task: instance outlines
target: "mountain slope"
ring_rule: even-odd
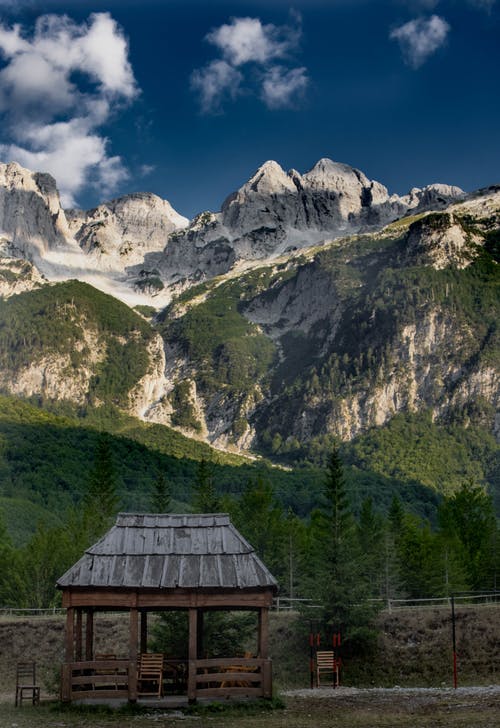
[[[341,239],[303,256],[277,261],[274,265],[210,282],[187,293],[163,313],[160,329],[167,345],[167,382],[172,392],[181,384],[190,388],[184,404],[198,411],[200,426],[217,445],[237,444],[264,447],[277,437],[290,451],[330,433],[345,441],[387,422],[398,412],[431,411],[434,419],[478,422],[498,436],[499,362],[497,323],[499,319],[499,274],[496,242],[500,225],[500,195],[494,191],[440,213],[423,214],[394,223],[381,232]]]
[[[81,406],[90,404],[113,403],[131,412],[139,413],[144,405],[154,394],[155,386],[163,377],[164,359],[162,342],[147,322],[121,302],[83,283],[70,281],[22,293],[0,302],[0,369],[3,390],[25,396],[36,395],[46,399],[69,400]]]
[[[390,449],[381,431],[407,442],[408,451],[420,452],[419,443],[438,439],[435,457],[436,488],[445,492],[472,476],[482,482],[496,483],[494,436],[499,439],[499,301],[500,188],[494,187],[466,196],[456,188],[434,185],[399,199],[349,166],[322,159],[308,174],[286,173],[275,163],[266,163],[239,191],[227,199],[220,213],[203,213],[188,226],[165,201],[148,194],[127,196],[85,213],[61,212],[54,180],[11,165],[3,166],[0,255],[0,281],[5,298],[0,301],[0,372],[3,392],[35,399],[45,407],[64,408],[115,432],[123,412],[149,421],[148,437],[163,439],[164,425],[228,451],[252,450],[293,464],[305,460],[320,464],[335,439],[343,441],[361,492],[393,493],[395,489],[433,486],[426,467],[420,475],[407,451],[395,455],[402,468],[392,470],[376,456],[376,448]],[[171,303],[147,320],[121,302],[78,280],[50,284],[37,268],[63,278],[72,270],[129,300]],[[283,499],[307,511],[317,493],[306,479]],[[126,436],[143,438],[143,425],[136,419],[126,425]],[[448,460],[446,451],[457,453],[458,470]]]

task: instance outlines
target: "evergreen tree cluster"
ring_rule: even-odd
[[[326,630],[342,633],[345,650],[352,653],[366,648],[374,634],[371,624],[376,611],[393,599],[413,599],[448,596],[455,592],[498,589],[500,570],[500,534],[491,497],[471,480],[459,490],[441,500],[435,528],[427,520],[407,511],[396,496],[387,512],[378,511],[371,498],[364,499],[358,517],[353,513],[348,485],[338,450],[333,448],[323,475],[321,503],[306,517],[301,517],[279,501],[270,482],[260,475],[250,480],[239,497],[221,492],[217,485],[213,462],[201,459],[192,484],[191,511],[196,512],[228,512],[233,522],[278,580],[281,596],[301,600],[303,615],[321,621]],[[59,603],[59,593],[53,588],[56,581],[112,524],[118,509],[118,480],[111,439],[103,433],[97,443],[85,493],[78,508],[70,508],[61,526],[39,525],[31,540],[24,547],[14,547],[0,519],[0,554],[4,567],[0,576],[0,606],[39,608],[55,606]],[[149,508],[150,512],[168,512],[172,506],[169,472],[160,472],[150,487]],[[249,626],[244,619],[229,617],[227,622],[218,615],[206,625],[215,645],[221,632],[240,636],[243,641]],[[156,637],[158,644],[172,631],[180,634],[184,627],[168,617],[161,624]]]

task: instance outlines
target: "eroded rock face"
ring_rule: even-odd
[[[124,196],[103,204],[89,211],[68,211],[69,227],[82,250],[94,258],[103,269],[124,270],[128,267],[144,264],[145,258],[148,254],[161,252],[165,247],[169,234],[179,229],[186,227],[189,221],[174,210],[168,201],[149,193],[137,193]]]
[[[36,289],[43,285],[47,282],[34,266],[28,261],[21,258],[2,257],[0,254],[0,297],[6,298],[13,295]],[[0,242],[0,250],[2,249],[1,240]]]
[[[15,162],[7,164],[0,164],[0,236],[8,240],[21,255],[31,261],[42,255],[50,249],[62,246],[66,243],[69,233],[66,217],[61,205],[55,181],[50,175],[28,171]]]
[[[449,213],[435,213],[426,216],[416,221],[410,226],[406,241],[405,262],[420,265],[431,266],[437,270],[449,267],[464,268],[472,262],[473,256],[472,245],[479,245],[483,242],[480,237],[467,231],[461,223],[459,218]]]

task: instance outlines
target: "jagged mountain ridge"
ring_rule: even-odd
[[[236,192],[232,194],[224,201],[220,213],[202,213],[185,229],[173,235],[158,263],[164,280],[175,285],[179,279],[202,280],[230,271],[238,260],[260,260],[275,257],[288,251],[346,235],[375,229],[409,212],[445,208],[450,202],[465,198],[464,192],[457,187],[435,184],[422,189],[414,188],[407,196],[390,195],[385,187],[378,182],[369,180],[362,172],[347,165],[322,158],[310,171],[303,175],[293,169],[287,173],[274,161],[268,161]]]
[[[84,280],[88,262],[104,277],[118,274],[101,264],[103,256],[118,257],[123,285],[159,278],[162,285],[169,286],[164,266],[170,250],[183,251],[193,278],[205,281],[192,290],[184,280],[185,291],[163,313],[158,326],[165,352],[155,331],[142,355],[141,373],[120,396],[121,406],[148,420],[168,424],[222,447],[288,452],[332,435],[347,441],[403,412],[430,412],[434,420],[476,421],[498,435],[498,294],[497,237],[500,226],[500,187],[466,196],[456,188],[432,187],[412,192],[403,205],[414,214],[381,228],[380,219],[391,218],[403,203],[355,170],[323,160],[314,174],[285,173],[274,162],[267,165],[223,205],[222,213],[201,215],[187,227],[164,201],[151,195],[130,196],[101,206],[88,213],[59,213],[54,181],[11,165],[3,199],[4,221],[0,278],[9,292],[47,285],[25,257],[42,266],[55,255],[61,266],[67,256],[78,258]],[[102,374],[102,338],[94,348],[91,322],[78,317],[76,341],[89,340],[80,346],[78,368],[54,352],[42,361],[3,367],[4,388],[14,393],[86,402],[95,390],[95,377]],[[280,219],[288,232],[308,223],[303,211],[321,201],[316,220],[334,231],[341,223],[349,235],[320,240],[320,247],[291,251],[274,246],[276,235],[266,232]],[[241,237],[206,244],[205,232],[225,220]],[[134,327],[113,337],[124,348],[138,343]],[[254,256],[250,270],[237,269],[244,255]],[[120,255],[120,247],[133,237],[137,243]],[[253,235],[261,247],[244,249]],[[442,212],[424,213],[431,203]],[[168,235],[167,247],[162,250],[162,234]],[[268,211],[257,213],[266,198]],[[21,199],[23,211],[11,207]],[[226,251],[233,258],[227,271]],[[264,221],[264,233],[254,227]],[[180,227],[168,234],[167,225]],[[147,292],[139,301],[153,299]]]
[[[29,172],[15,163],[0,166],[0,256],[14,258],[27,258],[50,280],[63,280],[73,277],[83,280],[130,303],[148,303],[160,308],[168,302],[172,292],[232,270],[238,263],[275,257],[290,249],[301,248],[343,235],[377,228],[411,211],[442,208],[451,202],[465,197],[461,189],[446,185],[431,185],[421,190],[416,188],[404,197],[389,194],[384,186],[367,178],[361,171],[323,158],[304,176],[293,170],[287,173],[274,161],[266,162],[241,188],[226,199],[219,213],[202,213],[191,222],[177,213],[168,202],[150,193],[135,193],[104,203],[89,211],[62,210],[56,185],[51,175]]]

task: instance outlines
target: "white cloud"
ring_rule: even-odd
[[[13,159],[32,170],[49,171],[57,180],[64,206],[76,206],[75,195],[90,181],[96,183],[104,191],[111,191],[116,184],[127,177],[127,173],[119,157],[108,157],[106,152],[107,140],[92,131],[92,120],[79,117],[67,122],[58,122],[42,125],[26,123],[19,131],[25,146],[14,143],[0,145],[0,155],[5,159]]]
[[[201,110],[205,113],[215,113],[219,111],[222,103],[225,98],[229,98],[234,99],[238,93],[243,77],[241,73],[224,60],[214,60],[206,66],[200,69],[196,69],[191,76],[191,88],[199,94]]]
[[[262,85],[262,98],[268,107],[272,109],[285,108],[293,105],[301,96],[304,92],[308,84],[308,80],[305,67],[297,68],[288,70],[280,66],[271,67],[266,73]]]
[[[207,34],[207,40],[221,50],[223,55],[231,65],[237,66],[250,62],[265,64],[273,60],[284,57],[297,46],[301,34],[300,27],[284,26],[278,26],[271,24],[263,25],[260,19],[248,17],[244,18],[233,18],[230,24],[225,24]]]
[[[251,17],[235,18],[208,33],[206,39],[219,50],[222,57],[212,61],[202,68],[194,70],[191,76],[191,87],[198,95],[201,111],[205,113],[221,112],[225,100],[233,100],[241,93],[255,93],[271,109],[290,106],[301,96],[307,84],[306,68],[290,68],[284,65],[298,47],[302,31],[300,14],[291,12],[291,24],[279,26],[272,24],[263,24],[260,19]],[[282,61],[279,66],[275,61]]]
[[[390,38],[398,41],[405,60],[414,69],[418,68],[445,43],[450,27],[448,23],[442,18],[436,15],[434,15],[429,18],[421,18],[415,19],[393,30],[390,34]]]
[[[66,16],[46,15],[39,17],[31,37],[17,24],[10,28],[0,25],[0,51],[7,63],[0,72],[0,112],[3,116],[3,131],[11,138],[0,146],[0,156],[7,161],[13,159],[32,169],[49,172],[56,178],[64,204],[73,206],[77,193],[91,182],[106,192],[110,191],[128,175],[120,157],[108,155],[109,141],[99,132],[99,127],[108,121],[115,110],[135,97],[138,92],[132,69],[128,60],[128,44],[120,28],[108,13],[94,13],[86,23],[78,24]]]
[[[156,165],[148,164],[141,164],[139,168],[139,174],[142,176],[147,176],[154,172],[156,168]]]

